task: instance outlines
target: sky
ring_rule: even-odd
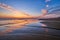
[[[41,10],[44,9],[49,9],[53,7],[59,6],[60,4],[60,0],[0,0],[0,3],[3,3],[10,6],[15,9],[26,13],[33,16],[38,16],[42,13]],[[0,8],[0,14],[4,13],[10,15],[8,14],[13,15],[10,13],[11,12],[2,8]]]

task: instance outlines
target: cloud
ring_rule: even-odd
[[[52,0],[45,0],[45,2],[50,2]]]
[[[3,3],[0,3],[0,8],[2,8],[12,12],[12,15],[9,15],[17,18],[22,18],[25,17],[23,18],[28,17],[32,17],[30,15],[25,13],[26,12],[19,11],[15,9],[10,6]],[[7,16],[6,14],[5,16]],[[9,12],[9,14],[10,14],[10,13]],[[3,16],[3,15],[2,14],[2,16]]]
[[[44,19],[47,18],[56,18],[60,17],[60,14],[50,14],[46,15],[43,17]]]

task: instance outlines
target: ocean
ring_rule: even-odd
[[[30,19],[16,20],[18,19],[14,20],[0,20],[0,40],[60,40],[60,29],[56,29],[56,26],[55,28],[50,26],[45,25],[47,24],[41,23],[42,21],[43,20],[31,19]],[[50,23],[46,23],[48,24]],[[55,23],[55,25],[56,25],[56,24]],[[58,28],[58,25],[57,26]]]

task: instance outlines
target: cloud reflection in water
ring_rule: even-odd
[[[24,27],[26,27],[24,26],[33,22],[37,22],[39,20],[2,20],[4,21],[0,21],[0,28],[1,32],[0,30],[0,35],[2,35],[6,34],[10,32],[13,32],[15,30],[20,29]]]

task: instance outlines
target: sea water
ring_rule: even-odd
[[[17,39],[21,40],[19,39],[23,40],[27,39],[25,40],[40,40],[38,39],[43,40],[57,40],[58,39],[59,40],[60,38],[60,30],[59,30],[52,28],[48,28],[50,27],[42,23],[39,23],[43,20],[30,19],[26,19],[20,20],[15,19],[17,20],[0,20],[0,40],[19,40]]]

